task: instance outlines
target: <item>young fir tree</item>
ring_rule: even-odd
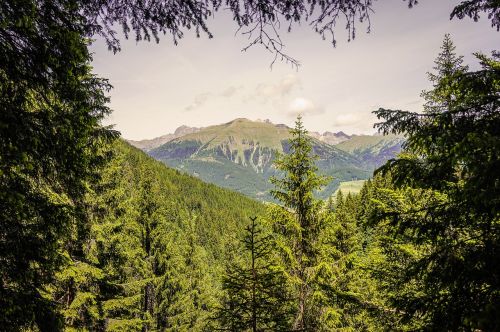
[[[216,317],[222,330],[235,331],[290,331],[291,306],[284,276],[275,264],[275,260],[272,246],[271,235],[266,233],[264,229],[257,221],[257,217],[251,217],[251,224],[247,226],[243,242],[245,252],[248,256],[246,261],[242,263],[234,263],[228,266],[226,273],[223,279],[223,289],[225,293],[222,306],[218,311]]]
[[[284,173],[284,178],[272,178],[271,181],[277,189],[271,192],[274,198],[281,202],[282,206],[271,206],[268,217],[277,235],[277,245],[281,252],[282,261],[293,288],[296,301],[296,312],[293,322],[293,330],[315,330],[320,326],[324,311],[318,306],[317,295],[322,293],[316,282],[318,267],[323,264],[320,260],[320,234],[325,225],[322,210],[322,203],[313,197],[313,192],[326,183],[326,179],[316,174],[315,159],[312,155],[312,147],[310,139],[299,115],[295,128],[291,130],[292,137],[289,142],[290,154],[279,156],[275,162],[276,168]]]
[[[427,330],[496,330],[500,329],[499,312],[500,267],[498,260],[500,238],[499,215],[500,181],[498,167],[500,160],[500,89],[500,55],[494,54],[492,58],[477,54],[483,68],[477,71],[438,76],[437,92],[444,85],[449,90],[443,99],[438,92],[431,111],[422,114],[381,109],[375,113],[385,120],[379,127],[383,132],[402,133],[407,136],[406,153],[385,165],[381,171],[390,171],[396,184],[401,187],[407,186],[414,190],[420,190],[432,197],[422,205],[413,205],[407,210],[388,210],[379,214],[377,220],[381,223],[390,221],[399,234],[411,234],[412,243],[429,245],[430,249],[402,274],[409,284],[416,281],[422,282],[417,292],[397,302],[398,309],[410,317],[421,317]]]

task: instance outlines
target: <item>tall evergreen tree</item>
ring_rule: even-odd
[[[402,133],[406,135],[405,154],[394,160],[389,161],[380,171],[392,173],[395,184],[401,187],[407,186],[428,196],[422,205],[412,206],[407,210],[381,210],[376,219],[380,222],[389,220],[398,231],[397,235],[411,235],[412,242],[417,245],[428,244],[429,248],[403,275],[410,282],[419,280],[422,286],[414,294],[403,299],[398,304],[399,309],[411,317],[421,317],[427,329],[440,330],[496,330],[500,328],[499,313],[500,294],[498,254],[500,239],[499,173],[497,168],[500,162],[500,89],[500,55],[494,53],[492,58],[477,54],[483,69],[471,72],[450,72],[443,69],[444,76],[437,76],[435,94],[431,93],[432,110],[423,114],[381,109],[375,113],[385,121],[377,125],[383,132]],[[440,87],[446,87],[445,94],[441,94]]]
[[[197,218],[188,210],[193,207],[181,200],[171,199],[182,195],[165,195],[176,186],[172,181],[190,180],[197,184],[202,183],[167,168],[120,142],[116,147],[116,156],[107,168],[100,185],[102,191],[95,197],[94,208],[93,246],[98,255],[93,265],[99,268],[101,278],[92,284],[98,286],[94,294],[97,301],[96,307],[101,315],[95,324],[81,324],[72,326],[92,330],[101,328],[111,331],[201,331],[205,327],[211,308],[215,307],[218,288],[216,273],[210,269],[211,258],[201,245],[199,220],[204,220],[204,216]],[[191,195],[190,199],[195,202],[201,198]],[[165,172],[173,178],[162,176],[161,171]],[[74,302],[69,304],[74,307],[78,304]]]
[[[209,257],[205,249],[199,245],[196,229],[197,217],[184,212],[178,216],[178,223],[164,223],[155,230],[155,258],[158,276],[157,283],[157,302],[156,315],[158,331],[201,331],[206,328],[211,310],[215,307],[218,288],[216,281],[210,269]]]
[[[340,191],[337,195],[333,210],[328,215],[327,224],[321,238],[322,257],[324,262],[331,262],[323,274],[322,286],[325,290],[325,303],[329,305],[332,317],[327,327],[333,330],[351,329],[356,330],[371,330],[378,325],[374,320],[371,314],[377,306],[373,303],[374,291],[364,268],[365,263],[362,248],[362,231],[355,213],[360,201],[349,193],[345,197]]]
[[[315,290],[316,267],[320,264],[319,259],[320,254],[319,241],[320,234],[325,225],[321,213],[322,203],[314,198],[314,192],[326,183],[326,179],[316,174],[317,169],[314,156],[312,156],[311,140],[307,133],[299,116],[296,122],[295,128],[291,130],[292,137],[289,141],[290,154],[278,156],[275,162],[276,168],[285,173],[283,178],[272,177],[271,181],[277,188],[270,193],[284,205],[282,206],[272,206],[268,214],[271,223],[279,236],[277,243],[282,252],[283,262],[294,288],[294,294],[296,298],[296,313],[293,324],[294,330],[312,330],[317,328],[322,316],[315,300]]]

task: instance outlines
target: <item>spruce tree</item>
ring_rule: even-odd
[[[246,232],[242,242],[246,255],[246,261],[240,262],[234,262],[227,267],[226,274],[223,279],[223,288],[225,295],[222,305],[216,314],[216,318],[220,325],[220,329],[232,331],[289,331],[291,311],[286,282],[282,271],[276,266],[270,234],[259,224],[256,217],[251,217],[251,224],[246,227]]]
[[[162,331],[203,331],[208,323],[209,313],[215,306],[217,286],[216,281],[212,274],[209,257],[205,249],[198,244],[199,240],[196,230],[197,218],[191,214],[184,211],[180,211],[173,222],[161,224],[156,230],[154,238],[155,264],[157,268],[156,293],[157,305],[156,309],[157,330]]]
[[[427,73],[429,81],[433,84],[433,89],[428,91],[423,91],[421,95],[426,101],[424,107],[425,113],[441,112],[446,110],[457,97],[455,94],[457,93],[456,88],[459,77],[468,71],[468,66],[463,65],[463,56],[459,56],[455,53],[456,48],[449,34],[445,34],[441,49],[441,51],[435,60],[434,72],[429,72]]]
[[[444,76],[437,76],[436,94],[432,93],[432,108],[430,112],[418,113],[381,109],[375,113],[385,121],[377,125],[382,131],[407,135],[404,153],[381,168],[383,172],[390,172],[396,185],[402,188],[408,186],[411,190],[420,191],[428,197],[422,205],[413,205],[407,210],[383,210],[376,218],[380,222],[391,222],[398,236],[411,234],[411,241],[417,245],[426,244],[430,246],[429,250],[405,271],[404,276],[409,283],[419,280],[423,285],[413,295],[402,299],[397,304],[399,309],[410,317],[422,317],[426,329],[437,330],[498,330],[500,326],[498,309],[500,301],[498,280],[500,274],[498,259],[500,237],[499,176],[498,168],[500,152],[500,104],[498,96],[500,84],[500,55],[494,53],[492,58],[477,54],[482,67],[479,71],[458,72],[442,70]],[[446,87],[446,93],[441,93],[441,87]]]
[[[326,183],[326,179],[316,174],[317,169],[312,151],[311,139],[307,134],[300,116],[296,120],[295,128],[290,130],[292,137],[289,141],[289,154],[279,156],[275,161],[275,167],[285,175],[281,178],[274,177],[270,180],[276,188],[271,193],[275,199],[282,203],[282,206],[271,206],[268,216],[278,236],[277,244],[282,253],[282,260],[290,280],[293,285],[296,302],[296,312],[292,326],[296,330],[312,330],[317,328],[322,316],[314,299],[316,271],[319,264],[319,238],[324,225],[324,220],[321,213],[322,203],[314,198],[314,192]]]

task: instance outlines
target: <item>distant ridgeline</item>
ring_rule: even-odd
[[[174,133],[150,140],[138,141],[128,141],[133,145],[144,150],[154,158],[163,162],[169,166],[195,176],[207,182],[231,189],[260,200],[270,200],[270,188],[269,177],[278,173],[272,165],[277,153],[288,153],[289,128],[282,124],[274,124],[268,121],[251,121],[247,119],[237,119],[224,124],[202,128],[180,127]],[[338,189],[341,182],[363,180],[371,177],[374,169],[396,155],[401,149],[401,145],[404,140],[401,136],[355,135],[349,136],[342,132],[336,133],[327,132],[323,134],[312,132],[313,151],[318,157],[317,165],[321,174],[332,176],[333,180],[317,195],[321,198],[328,198]]]

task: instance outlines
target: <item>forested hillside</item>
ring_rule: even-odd
[[[102,172],[102,180],[97,183],[87,198],[90,222],[87,230],[75,230],[74,240],[64,253],[66,263],[64,269],[56,274],[56,281],[47,287],[47,295],[59,303],[64,325],[68,329],[86,328],[92,330],[104,328],[109,331],[174,330],[199,330],[207,325],[207,319],[218,302],[221,276],[228,260],[235,260],[239,237],[251,216],[257,216],[263,213],[263,206],[239,194],[204,183],[192,177],[170,169],[122,141],[118,141],[113,147],[114,159]]]
[[[385,243],[385,231],[368,223],[377,206],[371,203],[381,190],[392,187],[390,181],[380,177],[366,183],[359,195],[346,197],[338,192],[334,201],[320,201],[311,196],[312,191],[328,182],[310,171],[315,171],[312,143],[294,138],[290,142],[290,155],[283,155],[277,165],[286,175],[298,171],[308,175],[300,185],[312,184],[302,195],[308,211],[295,211],[293,188],[285,186],[286,178],[274,178],[275,188],[274,197],[291,211],[275,203],[265,206],[242,195],[203,182],[193,177],[169,168],[121,140],[116,141],[110,148],[113,157],[94,182],[85,200],[88,221],[85,229],[73,229],[71,238],[61,255],[63,266],[50,283],[43,285],[45,299],[55,302],[57,310],[37,326],[44,331],[63,327],[67,330],[145,331],[207,331],[218,330],[245,331],[253,324],[279,331],[308,329],[325,331],[347,328],[374,330],[404,327],[395,311],[388,315],[391,297],[398,295],[397,290],[385,289],[389,271],[400,268],[401,261],[392,261],[393,246]],[[304,214],[307,223],[318,223],[302,228],[293,215],[299,212]],[[298,310],[297,298],[304,302],[304,313]],[[307,247],[304,252],[296,250],[303,245]],[[300,317],[301,322],[294,324],[294,317]],[[292,162],[293,158],[301,158],[299,163]],[[417,326],[415,320],[409,326]]]

